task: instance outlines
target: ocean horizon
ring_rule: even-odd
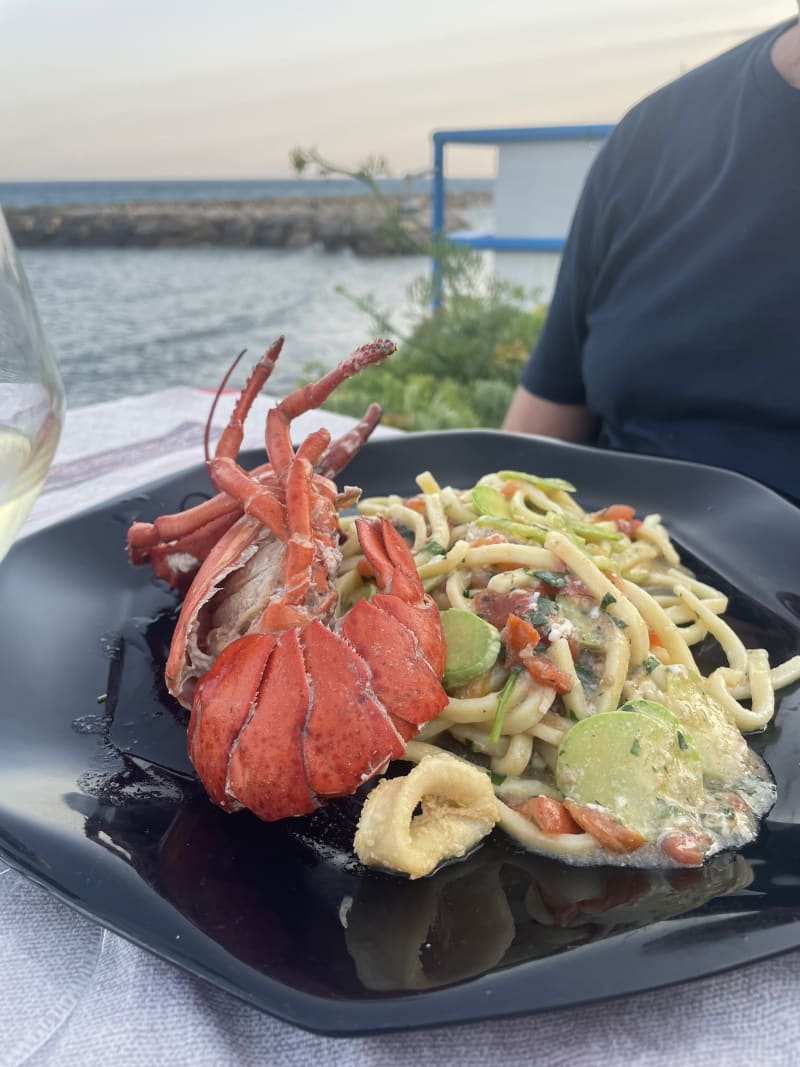
[[[279,334],[286,335],[286,348],[270,381],[270,393],[281,396],[296,386],[310,363],[329,368],[379,332],[359,301],[371,299],[395,324],[389,335],[398,342],[412,327],[420,312],[408,295],[413,283],[431,270],[429,259],[419,256],[362,257],[348,250],[328,252],[316,247],[288,250],[207,246],[184,248],[25,248],[18,251],[45,330],[64,377],[68,406],[77,407],[181,384],[214,389],[236,354],[245,348],[248,353],[229,384],[241,387],[251,365]]]
[[[0,182],[0,208],[25,208],[39,206],[94,205],[134,202],[178,202],[212,200],[234,200],[349,197],[368,194],[366,187],[358,180],[346,178],[301,178],[272,179],[109,180]],[[417,195],[430,193],[432,181],[429,176],[379,179],[380,188],[389,195]],[[490,178],[447,178],[447,190],[492,192],[495,182]]]
[[[244,348],[249,352],[230,384],[242,385],[249,365],[279,334],[287,335],[286,347],[269,387],[277,394],[293,389],[310,362],[329,368],[376,334],[362,301],[372,301],[395,325],[395,341],[412,328],[421,310],[409,296],[412,285],[432,270],[425,256],[403,255],[365,257],[348,250],[327,251],[318,246],[295,249],[210,247],[160,248],[25,247],[18,250],[45,329],[64,376],[68,405],[74,407],[177,385],[215,387],[234,356]],[[0,183],[0,207],[93,205],[133,202],[275,199],[293,197],[344,197],[364,193],[364,187],[353,179],[304,179]],[[385,190],[410,195],[430,191],[428,179],[382,181]],[[447,189],[492,190],[491,179],[456,179]]]

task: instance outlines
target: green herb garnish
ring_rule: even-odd
[[[447,556],[447,549],[438,542],[434,540],[431,540],[422,546],[422,550],[434,555]]]
[[[649,674],[653,672],[660,665],[660,661],[654,655],[650,654],[645,660],[643,664],[645,671]]]
[[[510,674],[500,693],[494,721],[489,737],[489,741],[494,744],[498,742],[500,738],[504,718],[507,705],[511,696],[517,680],[518,672],[515,671]]]
[[[576,662],[574,665],[575,672],[582,685],[585,687],[590,687],[595,685],[596,681],[596,677],[593,671],[584,665]]]
[[[555,601],[549,598],[540,595],[533,611],[526,613],[525,616],[534,626],[543,625],[549,616],[557,612],[557,605]]]
[[[568,579],[566,572],[556,571],[533,571],[532,575],[553,588],[563,588],[567,585]]]

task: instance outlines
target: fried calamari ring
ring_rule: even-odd
[[[354,840],[355,850],[362,863],[406,873],[413,879],[429,874],[444,860],[463,856],[491,831],[499,816],[497,803],[488,774],[447,753],[426,756],[407,776],[383,780],[374,788],[365,801]],[[419,804],[422,810],[420,814],[413,814]]]

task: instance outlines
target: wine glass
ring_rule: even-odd
[[[0,210],[0,561],[4,557],[42,487],[60,436],[64,409],[64,390],[57,364],[43,331],[28,283],[18,259],[3,215]]]

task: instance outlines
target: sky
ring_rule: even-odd
[[[252,178],[289,176],[289,153],[294,146],[314,147],[340,165],[355,167],[370,155],[383,155],[395,174],[418,172],[430,166],[430,135],[436,129],[617,121],[641,96],[740,41],[798,13],[793,0],[400,0],[49,0],[0,0],[0,180]],[[449,149],[448,173],[465,176],[492,174],[493,162],[489,149]]]

